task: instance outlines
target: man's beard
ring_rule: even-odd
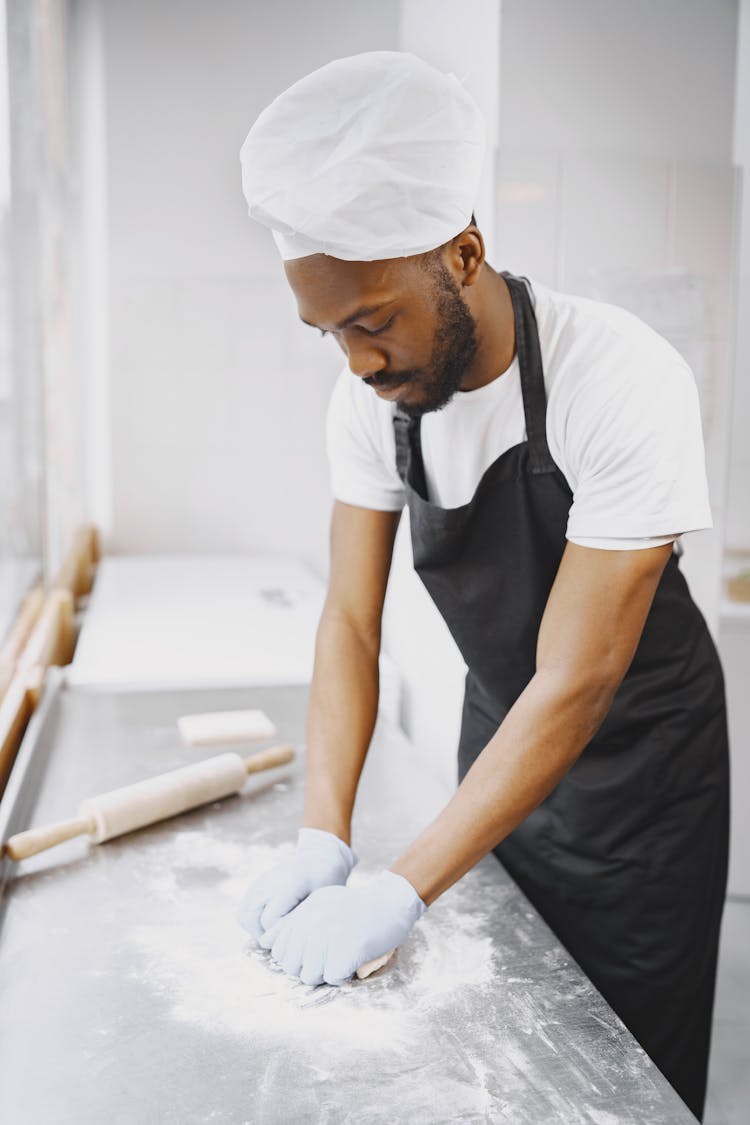
[[[413,418],[442,409],[455,395],[478,350],[478,337],[474,319],[461,297],[459,289],[445,265],[440,261],[430,267],[435,275],[435,297],[438,325],[429,366],[400,374],[397,380],[417,385],[423,393],[421,401],[413,404],[399,403],[399,409]]]

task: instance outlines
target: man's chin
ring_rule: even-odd
[[[428,397],[412,401],[404,400],[399,401],[398,407],[401,412],[413,419],[421,418],[423,415],[436,412],[444,408],[453,399],[455,392],[451,391],[449,394],[438,397]]]

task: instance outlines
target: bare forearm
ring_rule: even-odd
[[[602,684],[570,685],[553,673],[537,673],[471,768],[447,807],[390,868],[408,879],[426,903],[434,901],[512,831],[544,799],[564,775],[605,718],[614,689]]]
[[[345,616],[324,613],[318,630],[314,671],[308,712],[304,825],[331,831],[349,844],[351,818],[358,783],[377,715],[379,683],[378,676],[379,634],[362,634]]]

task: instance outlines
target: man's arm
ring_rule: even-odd
[[[436,899],[504,838],[553,790],[605,719],[615,693],[633,658],[661,575],[672,549],[671,544],[642,550],[620,551],[595,550],[568,543],[543,616],[538,638],[536,673],[491,740],[479,755],[446,808],[390,868],[406,878],[427,905]]]
[[[315,660],[308,712],[304,826],[329,831],[349,844],[351,817],[359,779],[372,734],[378,709],[378,667],[382,613],[396,530],[401,513],[370,510],[336,502],[333,509],[330,543],[330,576],[327,596],[317,634]]]

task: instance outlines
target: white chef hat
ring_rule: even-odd
[[[338,59],[302,78],[273,101],[257,118],[241,148],[242,185],[251,218],[270,228],[284,260],[322,252],[344,260],[378,260],[424,253],[446,242],[468,225],[475,205],[484,154],[484,122],[477,104],[453,75],[443,73],[410,53],[379,51]]]

